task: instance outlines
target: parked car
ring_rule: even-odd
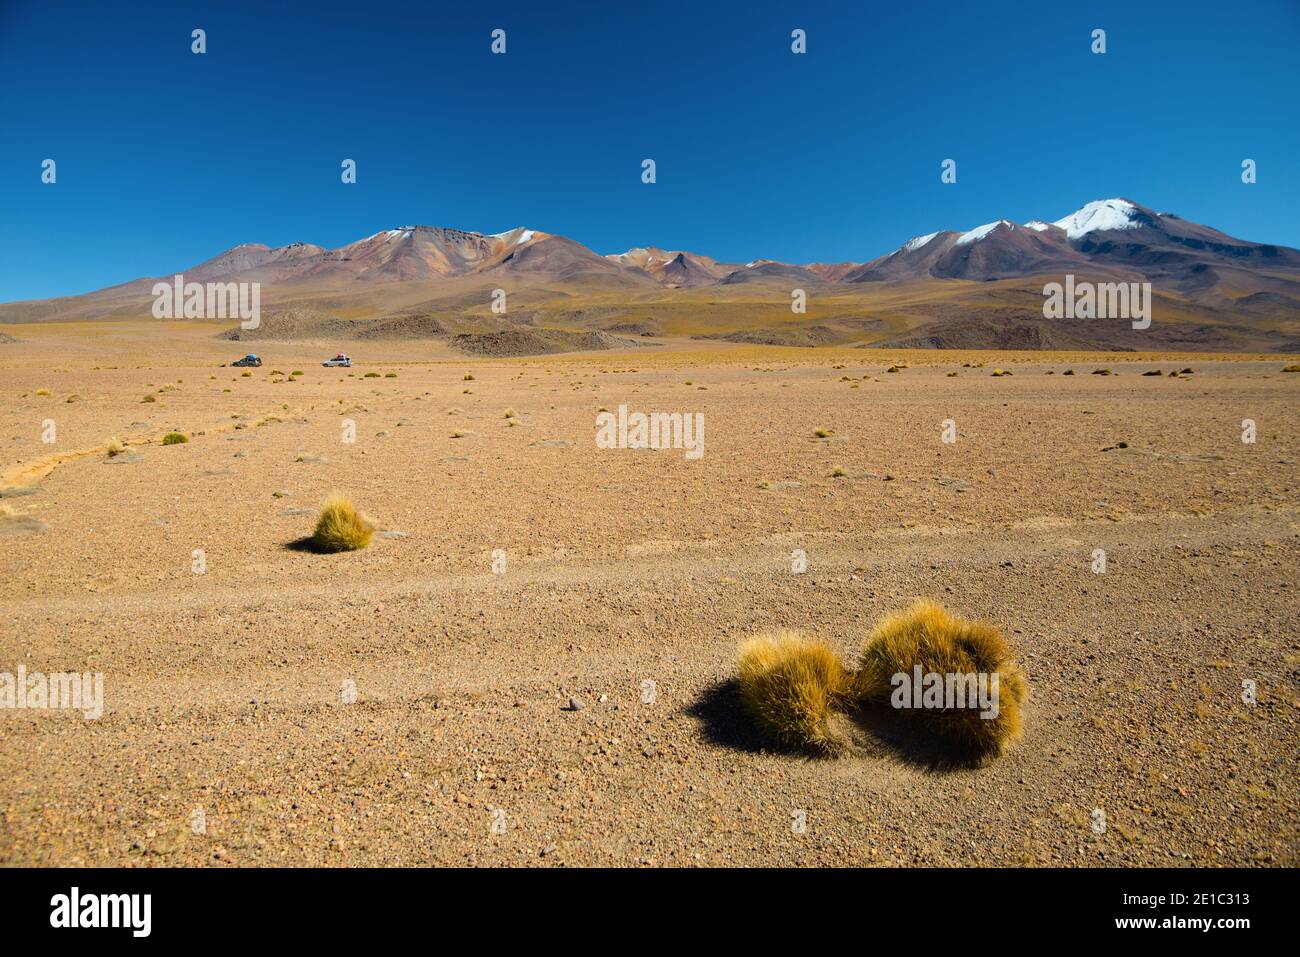
[[[321,364],[326,367],[351,367],[351,358],[344,353],[340,353],[331,359],[325,361]]]
[[[247,354],[246,356],[230,364],[235,367],[261,367],[262,361],[256,354]]]

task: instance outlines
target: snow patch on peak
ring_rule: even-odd
[[[911,251],[923,247],[935,238],[939,232],[932,232],[932,233],[916,237],[905,243],[902,249],[906,251]]]
[[[1137,221],[1138,209],[1126,200],[1116,198],[1089,202],[1072,214],[1053,223],[1065,230],[1069,239],[1077,239],[1093,231],[1132,229],[1142,225]]]
[[[1034,220],[1024,224],[1025,228],[1040,232],[1048,230],[1051,225],[1042,221]]]
[[[516,227],[516,228],[499,233],[490,234],[492,238],[506,240],[515,235],[514,245],[521,245],[530,241],[534,238],[535,234],[534,230],[523,227]]]
[[[956,240],[956,245],[963,245],[979,241],[1001,226],[1005,226],[1009,228],[1014,228],[1014,224],[1007,220],[1000,220],[980,226],[963,234]]]

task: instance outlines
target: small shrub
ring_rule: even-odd
[[[463,381],[473,381],[475,377],[471,374],[467,373],[463,377]]]
[[[1142,376],[1148,377],[1153,376],[1163,376],[1162,370],[1156,369],[1154,370],[1149,370],[1142,373]]]
[[[826,754],[834,753],[842,749],[842,742],[829,725],[832,712],[842,707],[849,697],[850,677],[834,650],[824,643],[804,638],[794,632],[781,632],[774,636],[759,636],[746,641],[740,646],[738,686],[741,702],[763,732],[781,745]]]
[[[156,397],[151,394],[147,394],[143,396],[141,402],[144,403],[152,403],[156,402]]]
[[[293,370],[290,374],[293,376],[303,376],[305,373],[301,370]]]
[[[252,373],[249,371],[245,371],[241,373],[241,377],[251,377]]]
[[[313,546],[319,551],[332,553],[362,549],[370,543],[374,529],[372,524],[359,514],[350,501],[339,493],[333,493],[323,504],[311,541]]]
[[[831,429],[819,428],[814,431],[815,438],[823,439],[828,438],[834,434]]]
[[[1300,364],[1291,364],[1284,367],[1282,371],[1287,373],[1300,372]]]
[[[364,378],[375,378],[380,377],[380,373],[373,371],[371,371],[364,374]]]
[[[49,389],[39,388],[35,391],[35,395],[45,397],[52,395]]]
[[[858,699],[864,704],[891,706],[899,719],[914,723],[969,759],[978,760],[999,754],[1022,734],[1021,705],[1027,695],[1027,684],[1003,635],[993,624],[970,622],[949,613],[936,602],[921,599],[904,612],[889,616],[879,622],[867,639],[854,681]],[[937,674],[943,676],[987,675],[990,691],[997,676],[997,716],[982,718],[978,701],[965,707],[898,707],[909,684],[895,681],[895,676],[902,674],[913,680],[918,666],[922,675]]]
[[[108,442],[106,451],[109,458],[111,458],[123,453],[126,449],[126,445],[117,438],[112,436]]]
[[[161,441],[164,446],[187,443],[189,440],[185,434],[173,431],[166,434]]]
[[[395,372],[387,372],[383,377],[389,378],[393,378],[398,377],[398,374]]]
[[[507,408],[504,412],[503,417],[507,419],[512,419],[517,417],[518,413],[512,408]]]

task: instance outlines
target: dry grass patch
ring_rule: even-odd
[[[166,446],[170,445],[187,443],[189,440],[185,434],[178,432],[169,432],[162,438],[162,444]]]
[[[337,492],[328,497],[324,503],[311,539],[312,546],[318,551],[331,553],[362,549],[370,543],[374,530],[373,525],[361,515],[347,498]]]
[[[106,450],[108,457],[112,458],[125,452],[127,446],[117,438],[112,436],[108,441]]]
[[[741,701],[763,732],[783,746],[823,754],[835,753],[843,749],[843,742],[830,727],[830,715],[848,701],[851,688],[850,676],[831,647],[819,641],[805,638],[794,632],[781,632],[774,636],[759,636],[746,640],[740,647],[738,684]]]
[[[995,626],[984,622],[971,622],[951,614],[934,601],[919,600],[907,610],[881,620],[867,639],[854,682],[861,703],[890,706],[899,719],[911,722],[965,757],[976,761],[999,754],[1021,737],[1022,729],[1021,706],[1027,695],[1027,684],[1005,638]],[[933,684],[925,675],[939,675],[947,691],[948,676],[985,675],[990,696],[996,688],[996,716],[984,717],[979,701],[966,700],[965,706],[947,707],[955,702],[943,697],[937,707],[931,698],[918,708],[903,698],[920,667],[924,688]],[[973,690],[967,678],[964,690]],[[908,683],[895,678],[906,674]]]

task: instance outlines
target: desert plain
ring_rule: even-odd
[[[252,343],[266,364],[250,371],[221,366],[247,351],[199,321],[12,324],[0,357],[0,671],[103,673],[103,712],[0,709],[0,863],[8,865],[1295,866],[1300,860],[1297,746],[1300,664],[1300,374],[1283,371],[1296,357],[794,348],[660,338],[640,348],[505,359],[466,358],[433,341]],[[787,627],[829,639],[849,661],[876,619],[922,595],[1003,628],[1030,683],[1023,740],[980,768],[937,767],[905,734],[852,723],[850,753],[827,760],[784,751],[764,742],[738,707],[733,682],[739,640]],[[704,414],[706,452],[598,448],[596,414],[618,408]],[[302,548],[322,499],[343,491],[380,529],[368,549],[329,556]],[[353,355],[352,369],[321,367],[338,350]]]

